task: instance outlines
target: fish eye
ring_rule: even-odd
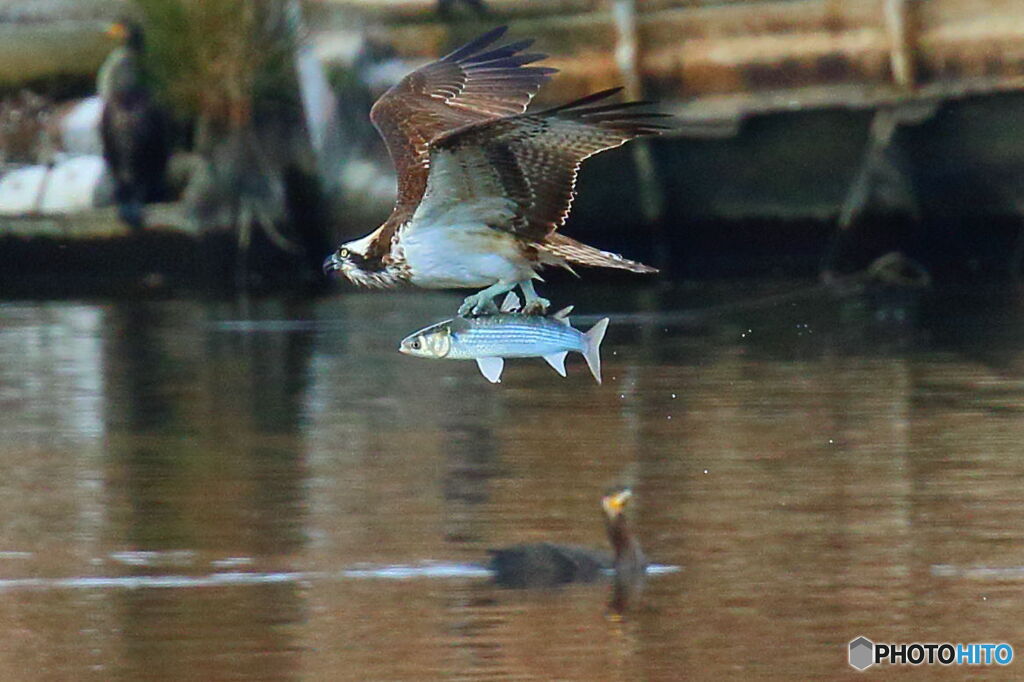
[[[411,342],[410,347],[415,350],[419,350],[421,346],[421,344],[419,340],[418,339]]]

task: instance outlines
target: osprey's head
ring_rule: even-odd
[[[380,256],[371,254],[371,247],[375,233],[371,233],[365,237],[342,244],[337,250],[326,258],[323,264],[323,270],[326,275],[334,271],[339,271],[349,280],[357,285],[371,287],[386,287],[393,286],[398,283],[398,277]]]

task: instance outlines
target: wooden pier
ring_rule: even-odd
[[[560,68],[558,97],[571,96],[633,78],[632,69],[646,96],[672,102],[674,112],[690,120],[726,121],[753,114],[831,107],[872,108],[1024,89],[1024,3],[999,0],[579,0],[528,1],[490,0],[491,16],[451,23],[438,22],[435,0],[318,0],[312,3],[327,27],[360,24],[388,38],[403,55],[429,58],[486,24],[511,23],[517,35],[537,36],[537,47],[551,54],[551,62]]]
[[[495,26],[508,23],[510,39],[532,37],[560,73],[537,97],[538,107],[623,84],[629,97],[655,100],[679,121],[672,140],[612,152],[587,162],[569,230],[585,226],[601,245],[614,249],[631,227],[670,226],[650,240],[659,244],[676,240],[678,253],[695,250],[694,224],[717,225],[722,221],[759,221],[768,248],[772,239],[807,244],[808,231],[793,236],[778,226],[788,221],[814,222],[819,237],[837,226],[848,228],[872,211],[959,230],[973,220],[984,229],[986,215],[1016,218],[1024,212],[1024,4],[1019,0],[491,0],[483,17],[457,2],[453,16],[440,17],[437,0],[305,0],[306,23],[317,54],[348,79],[365,38],[395,51],[398,73],[437,56]],[[28,4],[0,2],[0,90],[75,79],[88,86],[108,49],[101,29],[130,5],[124,0],[41,0],[19,14],[10,9]],[[0,218],[0,235],[48,234],[61,240],[124,233],[107,208],[72,219]],[[362,233],[389,210],[390,198],[379,201],[359,192],[359,207],[344,211],[328,241]],[[387,176],[387,159],[363,112],[352,108],[345,124],[371,154],[369,177]],[[179,237],[192,240],[177,211],[158,221]],[[707,234],[718,239],[724,233],[715,226]],[[355,102],[342,91],[338,101]]]
[[[516,35],[537,36],[537,44],[561,70],[558,93],[563,98],[630,79],[648,96],[672,102],[675,113],[697,121],[725,121],[753,114],[830,107],[872,108],[910,102],[928,102],[1024,89],[1024,2],[1005,0],[612,0],[488,0],[489,14],[480,18],[465,10],[451,22],[439,19],[436,0],[308,0],[314,40],[327,43],[337,34],[367,31],[392,43],[403,57],[428,59],[486,27],[508,22]],[[92,77],[111,45],[101,35],[106,22],[123,13],[130,4],[122,0],[42,0],[32,3],[0,3],[0,87],[14,88],[46,78]]]
[[[536,101],[541,107],[614,85],[626,85],[630,97],[658,100],[660,108],[678,117],[677,137],[686,138],[660,155],[659,164],[668,179],[669,218],[728,218],[837,219],[850,225],[872,200],[875,179],[897,177],[896,182],[926,196],[901,198],[896,210],[918,216],[917,205],[936,203],[945,212],[1019,214],[1024,206],[1024,56],[1024,2],[1001,0],[554,0],[542,2],[488,0],[489,14],[482,17],[463,7],[455,19],[440,21],[436,0],[313,0],[309,6],[318,30],[314,37],[327,55],[346,34],[365,34],[394,46],[398,54],[412,61],[429,59],[497,24],[510,24],[512,37],[536,37],[536,45],[560,71],[552,86],[541,90]],[[611,205],[593,212],[625,219],[639,208],[620,200],[621,215]],[[685,207],[673,214],[671,197],[685,195]],[[601,175],[604,159],[595,159],[586,174]],[[587,212],[586,199],[576,205],[581,218]]]

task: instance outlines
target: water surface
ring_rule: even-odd
[[[539,360],[509,360],[500,385],[486,383],[472,362],[425,361],[396,353],[402,336],[451,314],[461,297],[427,293],[342,293],[322,300],[9,302],[0,311],[0,680],[74,680],[777,679],[846,676],[846,642],[861,634],[877,641],[1010,642],[1024,656],[1021,594],[1024,589],[1024,307],[995,292],[939,292],[924,298],[831,294],[806,281],[751,281],[663,290],[587,287],[544,292],[560,303],[574,302],[584,328],[606,312],[614,319],[603,348],[605,384],[598,387],[576,355],[564,380]],[[655,575],[622,615],[610,610],[608,583],[519,592],[494,587],[481,566],[488,547],[542,539],[603,547],[598,499],[608,484],[633,482],[635,524],[650,558],[680,570]],[[951,668],[926,673],[959,678],[971,671]]]

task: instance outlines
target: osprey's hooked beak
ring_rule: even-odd
[[[322,268],[325,275],[329,275],[333,271],[341,270],[341,260],[337,251],[335,251],[326,258],[322,264]]]

